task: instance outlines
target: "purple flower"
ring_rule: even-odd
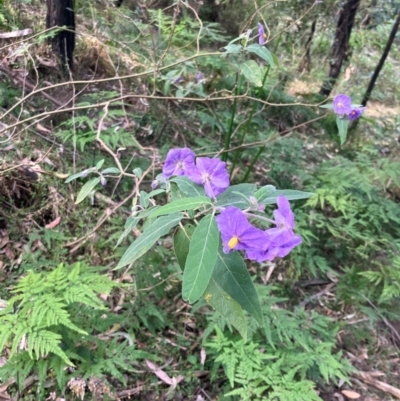
[[[277,202],[278,208],[273,213],[275,222],[277,226],[276,228],[272,228],[267,230],[267,232],[271,239],[277,242],[281,242],[283,243],[288,241],[294,236],[293,229],[295,226],[294,219],[294,215],[290,208],[290,204],[286,197],[282,196],[277,196]]]
[[[281,242],[274,240],[270,243],[269,247],[266,251],[258,250],[248,250],[246,253],[246,257],[249,259],[254,260],[260,263],[266,260],[272,261],[277,256],[282,258],[289,254],[292,249],[298,245],[302,243],[302,238],[298,235],[293,235],[291,239],[286,242]]]
[[[226,163],[216,158],[198,157],[196,160],[196,166],[193,168],[187,169],[187,176],[195,183],[204,185],[206,194],[211,198],[215,198],[229,187],[229,175],[226,169]]]
[[[159,184],[159,182],[156,178],[156,180],[153,180],[151,184],[151,187],[153,190],[157,188]]]
[[[176,84],[183,82],[184,80],[183,76],[178,76],[174,81],[173,79],[173,83]]]
[[[204,78],[204,74],[201,72],[199,72],[196,77],[196,79],[197,83],[201,83],[202,82]]]
[[[367,108],[365,107],[359,107],[361,108],[356,108],[351,110],[347,115],[349,120],[354,120],[360,117],[365,109]]]
[[[294,234],[293,229],[295,226],[294,219],[294,215],[290,208],[290,204],[286,197],[278,195],[277,200],[278,209],[274,210],[274,217],[277,227],[266,230],[265,232],[269,239],[270,244],[268,250],[251,250],[247,251],[246,256],[250,259],[260,262],[267,260],[273,260],[276,256],[283,257],[287,255],[295,246],[299,245],[302,241],[301,237]]]
[[[247,219],[243,212],[239,209],[233,206],[229,206],[216,217],[216,221],[223,241],[223,249],[224,253],[228,253],[233,250],[244,250],[257,249],[266,250],[269,244],[268,237],[265,232],[252,226]]]
[[[101,185],[104,186],[108,183],[107,182],[106,178],[103,177],[103,175],[100,179]]]
[[[258,24],[259,44],[263,46],[265,43],[265,39],[266,37],[263,25],[260,23],[258,23]]]
[[[335,113],[342,116],[343,115],[348,114],[352,111],[351,104],[351,98],[347,95],[343,94],[339,94],[334,98],[333,103],[333,108]]]
[[[179,176],[187,175],[189,170],[195,168],[194,161],[195,156],[194,152],[187,148],[179,148],[175,149],[171,149],[168,153],[163,167],[163,174],[165,178],[169,178],[174,175]]]

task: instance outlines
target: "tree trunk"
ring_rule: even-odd
[[[399,8],[397,17],[393,26],[387,42],[384,51],[378,64],[371,79],[362,101],[362,105],[365,107],[370,97],[377,79],[388,55],[390,51],[392,44],[394,40],[400,24],[400,6]]]
[[[69,30],[62,30],[52,38],[50,40],[54,54],[58,56],[64,66],[68,63],[69,69],[73,69],[73,55],[75,44],[75,31],[74,4],[74,0],[47,0],[47,5],[46,28],[61,27],[65,27]]]
[[[330,70],[327,78],[320,89],[320,94],[328,96],[331,92],[336,80],[340,73],[342,65],[347,59],[349,55],[349,42],[352,28],[354,24],[356,13],[361,1],[362,0],[347,0],[346,4],[340,11],[335,37],[331,50]]]

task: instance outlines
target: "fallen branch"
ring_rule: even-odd
[[[378,380],[374,379],[370,374],[363,372],[355,372],[357,373],[353,373],[353,375],[362,381],[373,386],[378,389],[399,399],[400,399],[400,389],[394,387],[388,384]]]
[[[29,35],[33,33],[33,31],[31,28],[27,28],[27,29],[20,30],[9,32],[4,33],[0,33],[0,38],[13,38],[18,37],[25,36]]]

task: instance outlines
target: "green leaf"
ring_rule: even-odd
[[[346,140],[349,121],[347,118],[341,118],[338,116],[336,120],[337,126],[339,131],[340,143],[342,145],[344,144]]]
[[[100,181],[100,177],[96,177],[85,183],[78,194],[76,199],[75,204],[78,204],[84,200],[90,193],[94,188]]]
[[[78,178],[85,178],[82,175],[82,173],[86,172],[86,174],[88,174],[92,173],[92,169],[86,169],[88,170],[84,170],[78,173],[76,173],[68,177],[65,181],[65,183],[68,183]]]
[[[231,325],[237,329],[243,338],[246,343],[247,340],[247,326],[245,317],[242,309],[240,305],[233,299],[216,283],[214,279],[211,279],[204,294],[204,299],[228,321]]]
[[[139,179],[142,176],[143,172],[141,168],[140,167],[136,167],[138,168],[133,169],[133,174],[135,174]]]
[[[178,227],[175,233],[174,238],[174,251],[179,264],[182,270],[184,270],[187,257],[189,250],[190,243],[195,227],[194,225],[189,224],[183,227]]]
[[[235,44],[228,44],[227,46],[223,47],[225,50],[224,55],[231,54],[236,54],[240,53],[243,47],[241,45]]]
[[[101,172],[104,176],[104,174],[119,174],[121,173],[119,169],[115,167],[110,167],[105,169]]]
[[[130,216],[127,220],[125,224],[125,227],[123,232],[120,236],[114,248],[115,249],[116,247],[120,245],[123,240],[132,230],[137,224],[139,222],[140,218],[141,217],[134,217]]]
[[[217,258],[219,243],[219,234],[214,215],[208,215],[203,218],[195,229],[193,233],[191,241],[183,275],[182,294],[183,299],[193,303],[201,297],[206,289],[212,274],[213,269]]]
[[[204,196],[200,196],[200,197],[193,198],[195,197],[178,199],[166,205],[162,206],[151,214],[150,217],[154,217],[162,215],[174,213],[187,210],[192,210],[197,209],[206,204],[212,205],[210,198]]]
[[[329,103],[331,104],[327,104],[319,106],[321,108],[332,109],[334,108],[333,103]]]
[[[170,180],[170,181],[176,183],[181,191],[185,193],[188,197],[192,197],[205,196],[205,191],[203,186],[196,184],[190,180],[186,177],[176,177]]]
[[[261,44],[252,44],[248,46],[247,46],[246,50],[253,53],[257,54],[259,57],[266,61],[272,66],[277,66],[276,59],[276,57],[264,46],[259,45]]]
[[[146,209],[149,205],[149,198],[148,194],[144,191],[140,191],[140,197],[139,201],[141,206]]]
[[[255,191],[257,187],[253,184],[243,183],[245,184],[240,184],[231,186],[221,194],[217,197],[217,201],[216,206],[221,207],[231,206],[235,206],[239,208],[245,208],[249,206],[249,204],[243,196],[247,197],[254,196]],[[242,196],[236,193],[242,194]]]
[[[262,85],[262,81],[263,75],[261,69],[258,65],[254,60],[249,60],[242,64],[241,63],[240,69],[243,74],[248,81],[253,84],[257,87],[261,87]]]
[[[257,200],[259,201],[262,199],[266,198],[271,194],[275,193],[276,189],[276,187],[272,185],[267,185],[260,188],[256,191],[254,195]]]
[[[276,203],[277,197],[280,196],[285,196],[289,201],[291,200],[306,199],[311,197],[315,193],[306,192],[295,190],[277,190],[273,191],[272,188],[267,188],[272,186],[265,186],[266,189],[262,197],[262,193],[259,194],[260,198],[256,197],[260,203],[267,205]],[[260,192],[264,187],[259,189]]]
[[[95,167],[96,167],[97,171],[98,170],[103,166],[105,160],[103,159],[101,160],[97,163]]]
[[[248,312],[261,324],[263,320],[260,302],[255,288],[243,259],[237,251],[227,254],[223,253],[222,247],[219,248],[217,260],[212,275],[212,279],[239,304],[242,308]]]
[[[150,198],[162,193],[165,193],[165,190],[163,189],[156,189],[152,191],[148,194],[149,198]]]
[[[128,248],[125,252],[115,269],[119,269],[133,262],[148,251],[160,237],[168,233],[170,229],[178,224],[182,218],[182,214],[173,214],[168,216],[163,216],[159,218],[146,228],[143,232]]]

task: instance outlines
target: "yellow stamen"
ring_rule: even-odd
[[[230,249],[234,249],[236,247],[239,242],[239,238],[236,236],[234,236],[229,240],[228,244],[228,248]]]

